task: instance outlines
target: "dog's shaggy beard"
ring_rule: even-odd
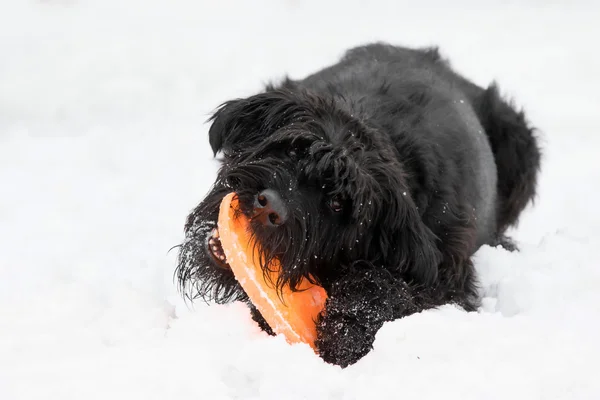
[[[186,299],[193,301],[197,299],[202,299],[207,302],[212,301],[222,304],[232,301],[247,301],[247,296],[241,288],[230,270],[216,265],[208,251],[208,241],[217,225],[219,207],[222,199],[230,190],[218,182],[202,203],[198,205],[188,217],[185,227],[185,238],[180,247],[175,273],[180,291]]]
[[[305,277],[312,283],[318,283],[312,274],[323,261],[322,255],[327,253],[319,234],[320,217],[316,206],[311,208],[311,201],[304,197],[301,204],[293,194],[297,188],[288,168],[280,162],[266,160],[261,162],[235,163],[224,165],[211,192],[199,206],[189,216],[185,227],[186,237],[180,249],[176,274],[180,289],[189,300],[201,299],[218,303],[225,303],[238,300],[247,301],[247,296],[236,280],[228,265],[219,265],[209,253],[207,243],[216,228],[221,201],[227,193],[235,192],[239,207],[237,211],[250,219],[251,231],[251,241],[258,256],[258,262],[266,279],[281,293],[283,287],[288,286],[295,291]],[[268,187],[289,188],[283,195],[289,212],[287,223],[277,227],[266,227],[254,218],[254,204],[257,194]],[[275,270],[275,258],[283,268]],[[272,276],[278,277],[275,281],[270,280]]]

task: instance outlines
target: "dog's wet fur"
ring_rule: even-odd
[[[444,304],[456,304],[471,312],[479,306],[477,279],[471,256],[483,244],[517,250],[505,231],[516,224],[522,211],[535,197],[541,155],[534,132],[523,113],[501,97],[495,83],[484,89],[454,72],[436,48],[412,49],[377,43],[348,50],[339,62],[301,80],[286,79],[251,97],[227,101],[218,108],[210,120],[209,141],[215,155],[222,152],[222,164],[211,191],[190,214],[185,225],[185,241],[180,247],[176,278],[185,297],[221,303],[240,301],[248,303],[254,319],[266,332],[273,333],[233,276],[220,247],[216,225],[220,202],[227,193],[236,192],[243,212],[251,219],[252,231],[261,255],[261,264],[266,271],[274,257],[279,259],[283,268],[275,285],[296,288],[303,277],[323,286],[330,297],[317,322],[317,350],[324,361],[345,367],[356,362],[370,351],[376,334],[383,323]]]

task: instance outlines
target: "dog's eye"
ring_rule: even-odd
[[[287,155],[292,159],[297,159],[303,155],[303,150],[300,148],[294,146],[287,149]]]
[[[286,150],[286,155],[292,159],[298,159],[306,156],[307,152],[307,151],[306,147],[305,147],[300,144],[301,145],[297,145],[293,144],[295,145],[290,145]]]
[[[341,199],[337,196],[333,197],[329,200],[329,206],[332,211],[336,213],[338,213],[342,211],[343,209],[343,205]]]

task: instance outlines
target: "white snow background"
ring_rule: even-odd
[[[350,1],[38,0],[0,1],[0,399],[338,399],[600,399],[600,135],[600,56],[598,52],[600,4],[596,1]],[[324,363],[305,345],[294,346],[260,332],[243,305],[184,305],[172,281],[176,252],[168,249],[182,240],[184,218],[210,188],[217,166],[208,145],[206,118],[221,101],[258,92],[264,83],[288,74],[297,79],[337,60],[346,48],[374,40],[414,46],[438,45],[456,69],[483,86],[497,79],[503,92],[525,109],[543,140],[544,162],[537,205],[529,207],[514,235],[523,249],[518,254],[484,246],[475,256],[485,303],[479,312],[466,313],[449,305],[386,324],[377,336],[372,353],[345,370]]]

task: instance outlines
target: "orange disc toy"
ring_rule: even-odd
[[[234,193],[230,193],[221,201],[218,223],[219,235],[222,247],[228,262],[236,278],[260,313],[276,334],[282,334],[290,344],[302,342],[309,344],[315,350],[316,328],[315,322],[318,315],[323,309],[327,296],[324,289],[305,280],[297,288],[302,291],[293,292],[288,287],[284,287],[280,298],[275,288],[264,279],[263,271],[258,263],[259,255],[252,245],[250,231],[250,221],[246,216],[240,213],[236,217],[236,211],[238,204]],[[275,260],[270,269],[274,271],[271,276],[273,282],[276,282],[276,274],[281,265]]]

